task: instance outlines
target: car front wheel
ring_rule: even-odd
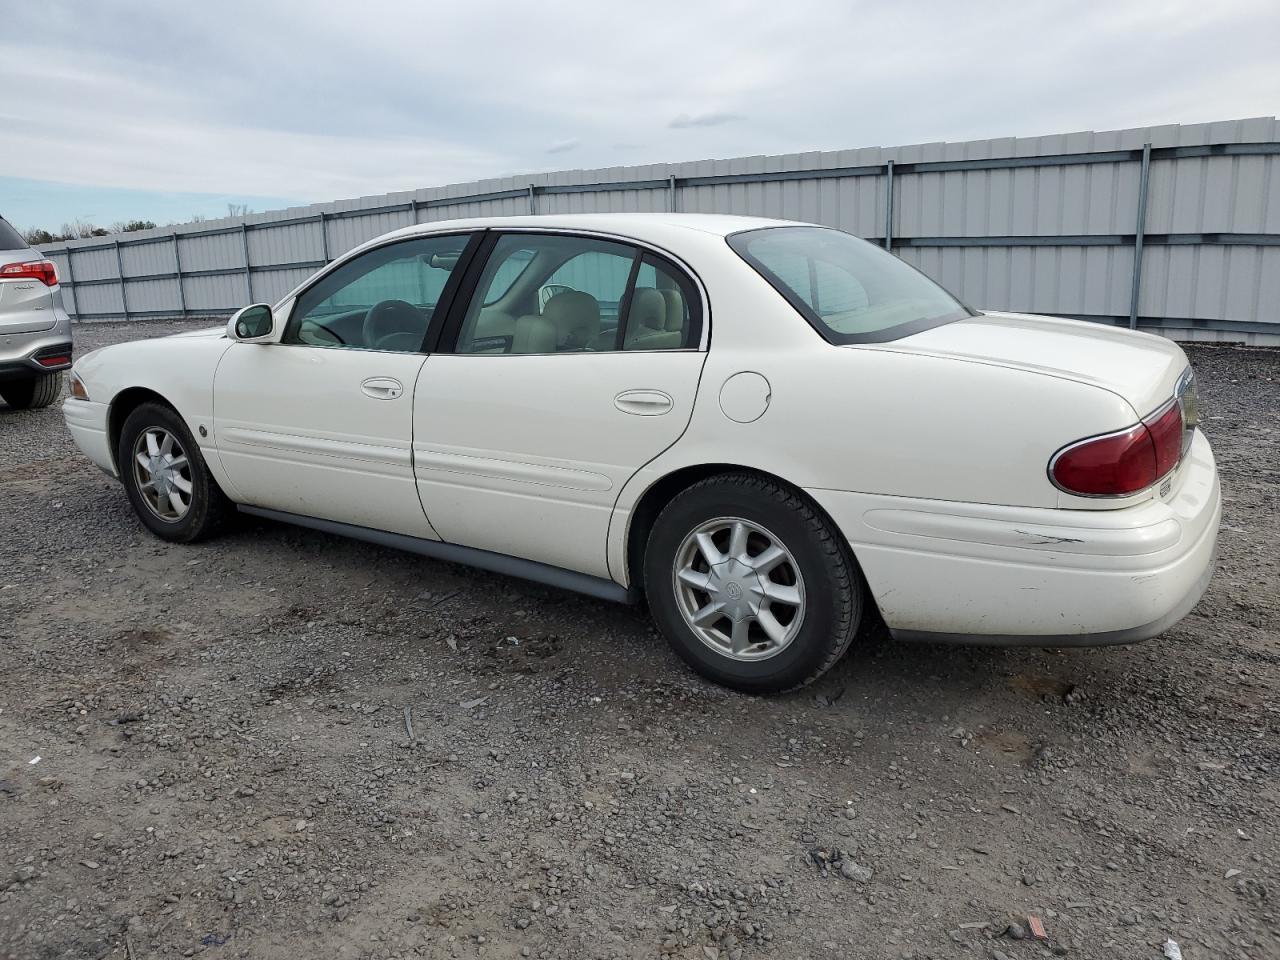
[[[768,479],[747,473],[711,477],[684,490],[658,515],[645,554],[645,587],[653,617],[678,654],[701,675],[715,682],[749,693],[777,693],[809,683],[830,668],[845,652],[857,632],[862,612],[861,580],[844,538],[825,516],[795,492]]]
[[[192,542],[209,536],[222,524],[233,508],[209,472],[199,448],[183,420],[172,408],[156,403],[145,403],[129,414],[122,428],[118,448],[120,475],[135,511],[145,526],[162,539],[178,542]]]

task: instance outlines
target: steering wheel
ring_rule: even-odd
[[[376,303],[368,312],[363,325],[364,346],[376,349],[411,350],[419,349],[427,331],[427,318],[421,310],[404,300],[390,299]]]

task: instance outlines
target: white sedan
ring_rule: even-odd
[[[1049,646],[1121,643],[1157,636],[1192,609],[1210,578],[1221,503],[1215,463],[1197,423],[1195,385],[1183,351],[1165,339],[1071,320],[975,311],[881,248],[832,229],[788,222],[710,215],[637,214],[495,218],[423,224],[371,240],[319,272],[274,306],[250,305],[217,330],[109,346],[77,361],[64,414],[77,445],[106,472],[120,479],[142,522],[160,538],[188,543],[208,535],[237,510],[622,601],[644,599],[675,650],[704,677],[748,692],[779,692],[811,681],[839,660],[862,626],[880,617],[898,639]]]

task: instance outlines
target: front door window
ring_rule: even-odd
[[[422,349],[430,323],[469,239],[468,234],[419,238],[376,248],[355,258],[331,272],[299,296],[283,337],[283,342],[316,346],[416,353]]]

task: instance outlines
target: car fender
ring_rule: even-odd
[[[705,368],[689,427],[675,444],[636,473],[619,494],[609,537],[609,566],[627,583],[627,548],[632,511],[644,493],[674,472],[708,464],[738,464],[776,477],[802,490],[836,490],[933,500],[1035,507],[1058,507],[1060,495],[1047,476],[1047,466],[1056,449],[1073,440],[1118,429],[1138,420],[1130,404],[1112,391],[1050,375],[968,361],[900,353],[873,345],[837,348],[814,336],[810,343],[773,344],[767,349],[739,347],[716,340]]]
[[[110,423],[118,412],[118,405],[131,391],[141,389],[155,394],[176,410],[188,427],[216,481],[229,496],[235,497],[218,456],[212,427],[213,407],[213,384],[218,364],[232,342],[221,335],[221,329],[204,334],[184,335],[127,342],[102,348],[84,356],[75,363],[74,370],[84,383],[90,399],[108,404]]]

